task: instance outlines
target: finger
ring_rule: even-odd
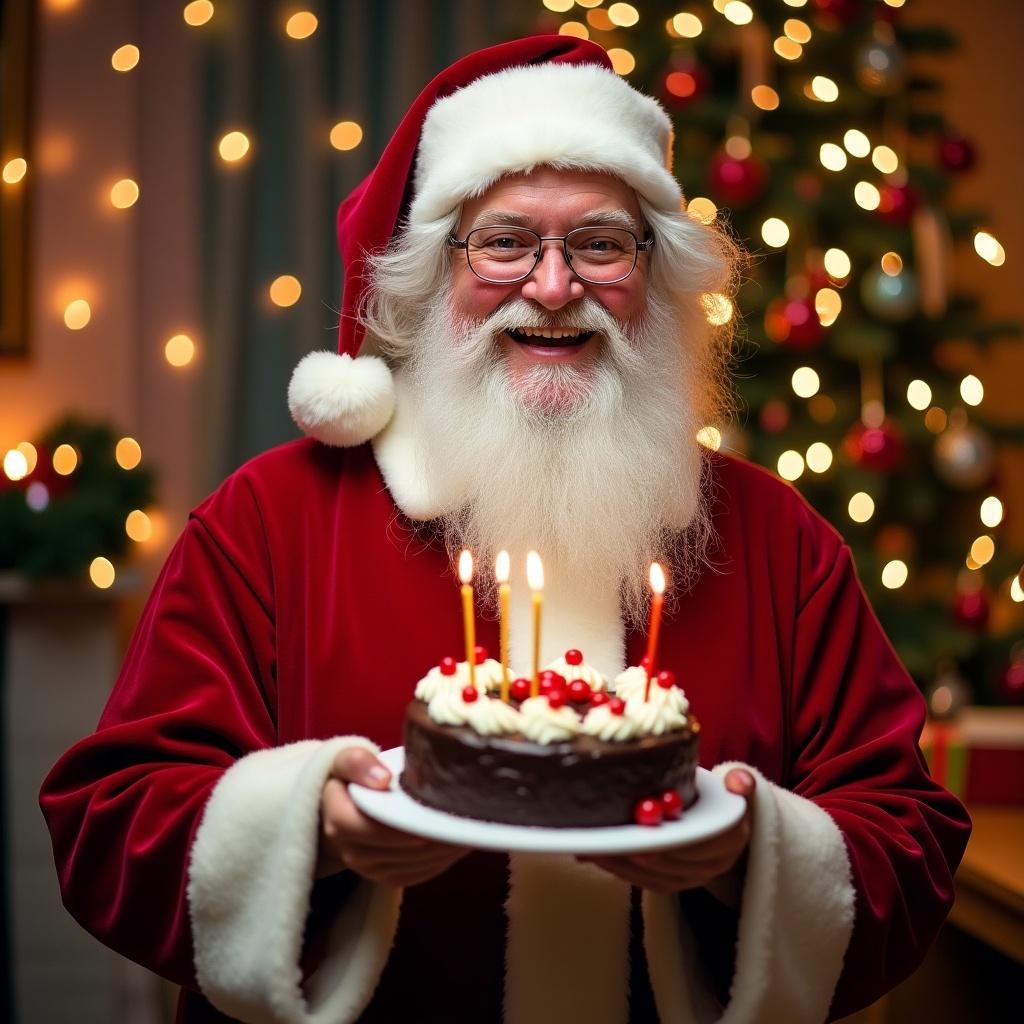
[[[756,785],[755,777],[747,770],[742,768],[733,768],[726,773],[724,781],[725,786],[728,791],[746,798],[749,802],[753,795]]]
[[[591,862],[629,884],[661,893],[672,893],[684,888],[694,887],[701,883],[692,881],[688,876],[677,874],[663,874],[646,870],[635,865],[626,857],[594,857]]]
[[[368,750],[361,747],[351,747],[343,749],[337,753],[332,763],[331,776],[348,782],[352,782],[376,789],[386,789],[391,783],[391,772]]]
[[[421,883],[438,876],[448,870],[464,854],[461,852],[456,855],[434,856],[429,858],[369,859],[362,861],[356,856],[350,866],[354,872],[372,881],[394,886],[405,887]]]
[[[421,847],[427,844],[428,840],[386,826],[363,814],[353,803],[344,783],[337,779],[330,779],[325,785],[321,800],[321,810],[324,834],[332,841],[356,842],[381,846]]]

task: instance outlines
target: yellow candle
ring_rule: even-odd
[[[509,660],[509,611],[510,589],[508,581],[510,570],[510,561],[508,552],[502,551],[497,555],[496,566],[496,578],[499,584],[499,616],[500,652],[502,671],[501,700],[506,703],[510,701],[509,688],[510,683],[508,666]]]
[[[527,557],[527,579],[532,592],[533,622],[533,656],[531,690],[531,697],[539,696],[539,676],[541,637],[541,618],[543,602],[543,588],[544,580],[542,563],[538,553],[530,551]]]
[[[659,636],[665,586],[665,575],[659,563],[653,563],[650,568],[650,583],[652,590],[652,597],[646,658],[647,662],[647,676],[645,688],[645,702],[649,697],[651,677],[654,673],[656,652]]]
[[[464,634],[470,686],[475,688],[475,631],[473,589],[471,583],[473,571],[472,554],[467,550],[463,550],[460,556],[459,565],[459,575],[463,585],[461,589],[463,609]]]

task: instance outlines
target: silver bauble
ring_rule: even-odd
[[[863,304],[872,314],[889,323],[900,323],[908,320],[917,312],[919,291],[916,278],[912,271],[905,267],[897,275],[890,275],[879,267],[875,267],[865,272],[861,279],[860,291]]]
[[[867,91],[875,95],[891,95],[899,91],[905,83],[907,71],[905,54],[901,47],[894,42],[873,39],[860,49],[856,57],[856,75],[861,86]]]
[[[938,437],[935,443],[933,459],[937,475],[949,485],[962,490],[972,490],[981,486],[989,480],[994,468],[995,450],[992,440],[984,430],[970,423],[951,426]]]

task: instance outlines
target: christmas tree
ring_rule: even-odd
[[[980,212],[955,210],[950,187],[976,163],[975,146],[941,114],[941,82],[916,71],[914,57],[948,53],[957,42],[945,29],[905,23],[902,0],[638,0],[633,4],[585,0],[544,0],[531,28],[592,38],[607,48],[616,71],[661,102],[675,122],[675,171],[683,186],[690,215],[734,233],[753,257],[736,296],[711,295],[706,298],[709,319],[736,328],[741,339],[737,378],[740,412],[733,423],[707,425],[702,442],[742,454],[788,479],[839,529],[850,545],[873,606],[905,664],[925,690],[941,675],[957,671],[968,680],[975,703],[999,703],[1024,699],[1024,552],[1011,550],[999,534],[1005,512],[994,473],[997,445],[1021,443],[1023,435],[985,421],[983,381],[952,369],[941,350],[952,339],[982,344],[1019,332],[1017,325],[992,322],[976,299],[951,288],[950,265],[954,246],[969,246],[995,267],[1006,257]]]

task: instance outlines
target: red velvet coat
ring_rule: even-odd
[[[445,553],[420,537],[395,507],[368,446],[340,450],[301,440],[266,453],[239,470],[195,511],[158,580],[97,731],[66,753],[45,781],[40,801],[50,826],[64,900],[71,913],[100,940],[185,987],[184,1020],[224,1020],[197,992],[185,888],[190,849],[208,796],[227,768],[248,752],[308,738],[361,733],[386,748],[399,743],[403,709],[425,669],[457,648],[461,634],[459,601]],[[663,623],[661,661],[674,667],[703,726],[701,760],[706,767],[733,758],[757,766],[766,778],[816,803],[835,820],[847,845],[856,896],[855,924],[831,1010],[838,1017],[866,1003],[914,969],[952,902],[952,873],[967,839],[968,821],[961,805],[929,779],[916,744],[925,707],[866,604],[846,546],[791,488],[753,465],[714,455],[716,562]],[[476,853],[443,877],[407,892],[393,952],[365,1021],[428,1020],[448,983],[460,988],[460,1007],[437,1010],[437,1020],[487,1021],[501,1017],[503,858]],[[721,990],[728,987],[736,920],[710,897],[698,892],[684,897],[685,912],[700,923],[703,955]],[[353,882],[345,874],[316,884],[307,933],[307,955],[315,959],[319,933]],[[633,1019],[653,1019],[641,963],[633,972]],[[447,952],[424,972],[419,950],[441,943]],[[479,623],[479,642],[497,649],[496,625]],[[628,636],[628,663],[636,664],[643,652],[643,637]]]

